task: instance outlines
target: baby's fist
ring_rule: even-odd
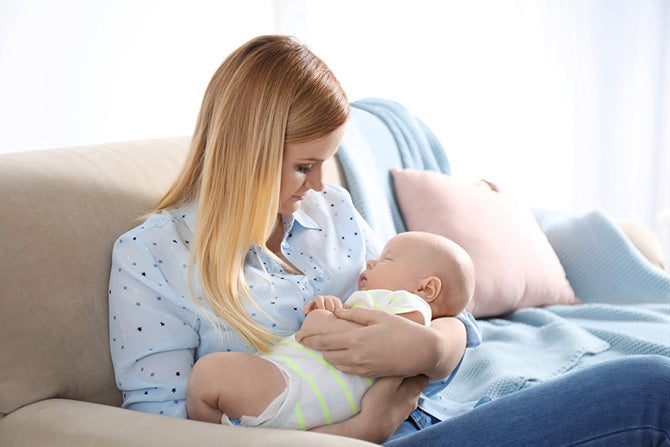
[[[322,309],[327,310],[331,312],[335,312],[335,310],[340,309],[346,308],[346,307],[339,298],[331,295],[318,295],[312,300],[306,303],[304,310],[305,314],[307,314],[315,309]]]

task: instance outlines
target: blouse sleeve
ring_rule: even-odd
[[[480,345],[482,341],[482,336],[478,324],[472,315],[468,311],[463,311],[454,317],[460,321],[465,325],[467,335],[466,342],[466,348],[474,348]],[[426,389],[424,389],[423,394],[427,396],[433,396],[442,390],[452,381],[460,367],[462,360],[461,361],[450,375],[444,379],[430,382]]]
[[[123,407],[148,412],[186,418],[185,402],[188,377],[194,363],[195,350],[199,343],[198,330],[200,323],[194,312],[184,307],[184,300],[175,295],[161,271],[161,260],[156,259],[150,247],[156,243],[142,240],[142,233],[131,231],[117,240],[113,249],[109,291],[110,347],[118,388],[123,392]]]

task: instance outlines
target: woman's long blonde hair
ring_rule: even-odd
[[[250,249],[256,246],[273,256],[266,244],[278,215],[281,171],[284,144],[312,141],[329,134],[345,123],[350,113],[348,101],[339,83],[327,66],[304,45],[287,36],[262,36],[251,40],[232,53],[216,71],[206,90],[186,161],[178,178],[155,207],[158,211],[198,200],[197,218],[191,257],[197,268],[202,289],[214,313],[238,331],[256,350],[267,351],[277,340],[277,334],[254,320],[245,309],[244,304],[249,302],[258,307],[251,296],[244,275],[245,258]]]

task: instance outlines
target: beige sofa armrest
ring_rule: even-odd
[[[65,399],[49,399],[26,406],[0,419],[0,445],[18,447],[38,447],[42,446],[59,447],[122,447],[129,446],[138,447],[163,445],[176,447],[181,446],[280,446],[293,447],[301,445],[316,445],[326,447],[370,446],[374,444],[353,439],[317,433],[275,429],[249,428],[226,426],[142,413],[110,406]]]

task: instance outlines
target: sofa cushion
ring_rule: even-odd
[[[121,404],[120,393],[115,385],[109,350],[107,289],[112,244],[117,237],[131,227],[134,219],[151,208],[172,181],[182,161],[188,142],[187,137],[64,149],[25,152],[0,156],[0,232],[2,236],[0,264],[1,303],[0,326],[0,414],[6,414],[26,404],[51,397],[63,397],[113,405]]]
[[[75,447],[162,446],[179,447],[224,445],[229,446],[264,446],[289,447],[301,445],[351,447],[362,447],[375,445],[360,440],[317,433],[292,430],[235,427],[155,415],[101,405],[64,399],[49,399],[20,409],[0,421],[0,446],[23,447],[47,446],[52,447]]]

